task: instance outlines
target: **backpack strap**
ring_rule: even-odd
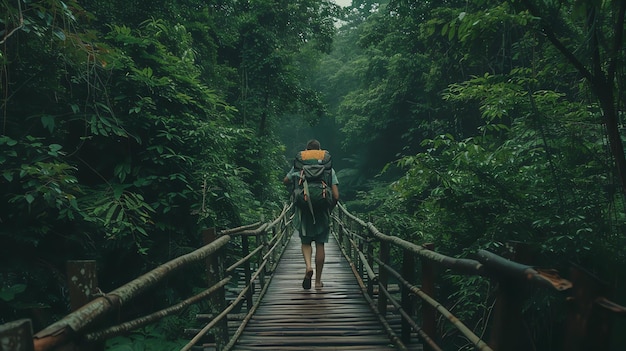
[[[310,199],[310,193],[308,185],[308,182],[301,172],[301,182],[303,182],[303,187],[305,199],[307,203],[312,216],[313,224],[315,224],[315,216],[313,208]]]

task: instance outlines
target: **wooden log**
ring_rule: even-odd
[[[401,293],[401,308],[406,314],[408,318],[403,318],[401,324],[401,340],[406,344],[410,343],[412,328],[409,321],[412,321],[413,307],[410,291],[406,286],[402,286]],[[407,250],[403,250],[402,274],[409,282],[413,283],[415,278],[414,263],[415,265],[414,255]]]
[[[209,286],[213,286],[223,278],[224,274],[223,260],[218,251],[218,254],[207,257],[208,283]],[[217,324],[214,332],[215,334],[215,341],[219,351],[227,343],[229,339],[227,321],[226,319],[222,319]],[[226,308],[225,290],[223,287],[217,290],[210,298],[211,305],[214,313],[218,313]],[[210,244],[218,239],[215,228],[210,228],[202,232],[205,244]]]
[[[568,309],[568,316],[566,322],[566,335],[564,343],[564,349],[573,351],[594,350],[602,351],[609,350],[610,337],[613,320],[613,314],[611,310],[604,307],[601,303],[606,295],[610,295],[610,285],[602,281],[592,274],[579,267],[573,266],[571,269],[571,274],[574,285]]]
[[[33,334],[31,320],[27,319],[23,319],[1,325],[0,326],[0,350],[15,351],[33,351],[34,349],[32,334]]]
[[[230,240],[230,236],[222,236],[214,242],[195,251],[172,260],[162,265],[109,293],[97,298],[73,312],[34,335],[35,351],[51,350],[70,341],[79,333],[95,325],[103,318],[117,310],[131,300],[152,287],[169,275],[191,263],[204,259],[215,252]]]
[[[70,301],[70,307],[72,311],[74,311],[91,301],[94,296],[98,294],[98,284],[96,264],[96,260],[72,260],[66,262],[67,279]]]
[[[422,328],[427,335],[434,340],[438,340],[438,336],[436,334],[436,312],[433,306],[428,304],[422,303],[422,318],[423,324]],[[421,268],[422,270],[422,291],[427,295],[435,298],[435,287],[434,268],[432,262],[428,260],[422,260]],[[429,250],[433,250],[435,244],[429,243],[424,245]]]
[[[390,254],[390,250],[389,243],[385,241],[381,241],[380,244],[379,260],[384,264],[389,264]],[[387,304],[386,296],[383,294],[378,294],[378,312],[383,318],[386,314]],[[389,273],[385,270],[379,268],[379,273],[378,271],[379,279],[378,284],[381,289],[387,289],[388,279]]]

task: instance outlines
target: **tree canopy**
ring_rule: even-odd
[[[36,317],[35,328],[67,312],[62,274],[65,261],[71,259],[97,259],[105,289],[120,285],[141,272],[199,246],[201,231],[207,227],[229,228],[272,216],[289,197],[280,182],[295,152],[310,138],[317,138],[333,153],[343,201],[353,212],[368,216],[381,231],[418,243],[433,242],[442,253],[464,257],[481,248],[503,253],[512,241],[527,243],[536,254],[536,263],[563,269],[573,262],[591,270],[624,295],[624,273],[613,268],[625,264],[626,174],[623,122],[625,101],[624,1],[563,0],[382,1],[356,0],[344,9],[329,0],[109,1],[2,1],[0,15],[0,81],[2,121],[0,133],[0,324],[45,308],[49,317]],[[447,276],[446,293],[459,316],[481,324],[493,288],[485,282]],[[550,330],[559,317],[546,316],[533,329],[538,349],[550,350]],[[165,301],[195,287],[195,279],[167,286],[161,297]],[[530,316],[534,306],[551,302],[537,299],[527,309]],[[465,348],[451,335],[448,342],[460,350]]]

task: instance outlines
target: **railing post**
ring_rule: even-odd
[[[268,251],[267,244],[267,240],[265,231],[262,232],[258,234],[257,233],[256,239],[257,245],[261,245],[264,247],[262,248],[259,256],[258,267],[260,267],[263,263],[263,258],[267,252]],[[266,268],[261,269],[258,277],[260,285],[260,289],[263,289],[265,286],[265,279],[267,266],[264,267]]]
[[[282,244],[283,248],[284,248],[291,238],[291,237],[293,233],[292,232],[290,233],[287,225],[288,221],[287,216],[284,216],[283,223],[282,221],[281,229],[283,233],[282,240]]]
[[[492,329],[489,345],[495,350],[527,351],[533,348],[529,338],[522,338],[521,334],[524,330],[522,311],[524,301],[528,292],[525,283],[506,277],[498,277],[498,284],[496,301],[493,314]],[[529,260],[527,248],[523,243],[517,242],[510,242],[514,250],[512,260],[516,262],[520,261],[525,263]]]
[[[347,240],[347,243],[349,251],[348,251],[350,258],[352,262],[357,262],[358,258],[357,251],[355,247],[351,243],[358,239],[356,239],[356,231],[355,233],[354,231],[350,233],[349,240]]]
[[[97,293],[98,285],[96,260],[71,260],[66,262],[66,269],[68,289],[70,301],[70,307],[71,311],[75,311],[93,300],[94,296]],[[93,343],[76,345],[78,351],[93,351],[104,350],[104,342],[95,342]]]
[[[574,351],[583,350],[609,350],[610,344],[610,336],[612,324],[612,317],[610,311],[598,305],[598,298],[609,296],[610,291],[608,284],[602,282],[596,277],[579,267],[574,266],[570,270],[571,280],[573,284],[572,298],[566,322],[566,328],[564,346],[563,350],[570,350]]]
[[[422,279],[421,290],[430,297],[435,298],[435,277],[433,264],[429,260],[422,259],[421,261]],[[437,340],[436,329],[436,315],[434,307],[422,301],[422,330],[432,339]],[[429,250],[434,250],[434,244],[428,243],[423,245],[423,247]]]
[[[15,321],[0,325],[0,350],[21,351],[34,351],[32,323],[28,318]]]
[[[402,273],[403,278],[410,283],[413,284],[415,277],[415,273],[414,266],[415,262],[414,255],[410,250],[403,250]],[[410,290],[403,283],[401,286],[401,307],[407,315],[412,316],[413,314],[413,305]],[[410,343],[412,327],[403,317],[401,320],[401,339],[403,343],[408,344]]]
[[[274,266],[278,260],[279,256],[278,256],[280,253],[279,242],[280,241],[276,240],[276,245],[277,243],[276,249],[272,253],[271,258],[272,256],[272,261],[270,266],[273,270],[269,273],[273,273],[274,267]],[[277,226],[273,226],[275,227],[272,227],[272,238],[277,237],[277,236],[279,232]]]
[[[357,268],[359,273],[361,277],[365,276],[364,268],[364,264],[361,260],[359,256],[358,252],[364,252],[364,243],[363,236],[361,234],[362,229],[359,229],[359,232],[356,234],[359,234],[358,242],[358,249],[356,255],[356,262],[358,263]]]
[[[387,311],[387,299],[385,294],[379,290],[383,289],[387,289],[388,285],[388,278],[389,274],[385,268],[380,265],[378,270],[379,280],[378,306],[379,313],[384,317]],[[380,248],[379,257],[380,261],[386,264],[389,264],[390,252],[390,246],[388,242],[384,241],[380,241]]]
[[[348,231],[347,231],[342,244],[351,260],[354,262],[353,249],[353,248],[350,241],[353,237],[354,230],[350,230]]]
[[[244,273],[245,285],[250,284],[250,288],[246,294],[246,303],[247,311],[250,311],[253,305],[252,299],[254,292],[254,282],[250,282],[252,274],[251,273],[251,267],[250,260],[246,260],[243,265]],[[249,246],[249,239],[247,235],[241,235],[242,245],[242,257],[246,256],[250,253]]]
[[[207,258],[208,286],[211,287],[224,278],[224,273],[223,260],[221,256],[223,250],[221,249]],[[227,318],[223,318],[215,326],[214,332],[217,351],[221,350],[229,341]],[[226,305],[225,289],[221,286],[215,293],[211,295],[210,300],[211,306],[215,315],[219,314],[225,309]],[[217,239],[217,236],[215,228],[210,228],[203,231],[203,240],[205,245],[209,244]]]
[[[524,330],[522,322],[522,307],[525,293],[523,285],[511,279],[499,279],[498,283],[496,303],[494,308],[492,326],[492,331],[489,344],[494,350],[520,350],[518,351],[528,350],[527,345],[522,340],[519,333]]]
[[[345,229],[345,222],[342,222],[338,227],[336,233],[337,231],[337,240],[339,245],[341,246],[343,242],[343,238]]]
[[[351,229],[351,225],[349,225],[343,227],[342,234],[339,241],[340,246],[347,250],[345,251],[348,253],[347,251],[348,248],[345,246],[347,241],[348,241],[349,233]]]
[[[72,260],[66,262],[67,281],[70,300],[70,307],[71,311],[74,311],[86,304],[92,300],[98,286],[97,272],[96,265],[96,261],[92,260]]]
[[[372,239],[368,237],[366,237],[366,253],[367,251],[366,257],[368,261],[369,267],[374,267],[374,249],[372,243],[371,244]],[[375,296],[374,295],[374,283],[375,282],[370,279],[368,279],[368,284],[367,288],[368,294],[371,297]]]

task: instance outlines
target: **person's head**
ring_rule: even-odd
[[[307,142],[306,150],[320,150],[321,148],[320,142],[319,141],[315,139],[312,139]]]

